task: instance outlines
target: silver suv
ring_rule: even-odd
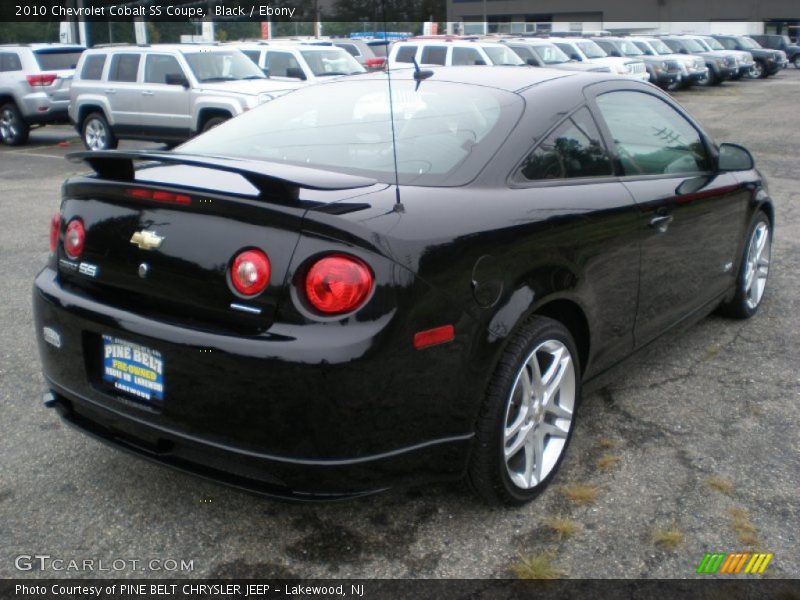
[[[87,50],[81,58],[70,92],[69,116],[89,150],[114,149],[120,139],[137,139],[163,142],[174,145],[293,89],[296,85],[267,79],[258,67],[238,49],[212,45],[165,45],[146,46],[124,45]]]
[[[238,48],[272,80],[296,83],[303,82],[307,84],[316,83],[332,77],[365,73],[366,69],[357,62],[347,51],[332,45],[316,45],[267,42],[234,42],[228,45]]]
[[[79,58],[84,49],[80,46],[59,44],[32,44],[28,45],[0,45],[0,138],[3,143],[14,146],[23,144],[27,141],[31,127],[67,121],[67,109],[69,102],[69,89]]]

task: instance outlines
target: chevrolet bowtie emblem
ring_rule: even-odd
[[[165,238],[156,234],[155,232],[144,230],[145,231],[135,232],[131,238],[129,243],[136,244],[141,250],[151,250],[159,248]]]

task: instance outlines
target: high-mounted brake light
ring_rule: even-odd
[[[159,202],[173,203],[187,205],[191,203],[191,196],[169,192],[139,188],[126,189],[127,195],[135,198],[151,200]]]
[[[54,73],[44,73],[40,74],[35,74],[26,76],[26,80],[31,87],[42,87],[52,85],[57,78],[57,75]]]
[[[72,259],[78,259],[82,254],[85,242],[85,229],[81,219],[75,218],[68,223],[64,238],[64,249],[68,257]]]
[[[382,67],[386,60],[384,57],[374,57],[372,58],[367,58],[365,61],[365,66],[369,68],[373,68]]]
[[[365,302],[373,288],[373,276],[368,266],[361,260],[351,256],[342,254],[333,254],[319,259],[309,270],[305,279],[305,290],[307,298],[312,307],[321,313],[328,315],[342,314],[355,310]]]
[[[250,249],[242,252],[235,257],[230,269],[230,281],[236,291],[245,296],[252,297],[264,291],[269,283],[271,268],[268,256],[260,250]]]
[[[51,253],[55,253],[57,249],[58,242],[60,230],[61,220],[60,213],[56,212],[52,217],[50,223],[50,233],[49,244]]]

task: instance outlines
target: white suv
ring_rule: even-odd
[[[590,39],[579,37],[572,38],[565,37],[561,38],[554,38],[550,40],[557,46],[570,58],[582,63],[590,63],[612,67],[613,72],[620,75],[649,82],[650,77],[647,71],[645,63],[639,60],[633,60],[629,58],[613,57],[609,56],[600,46]]]
[[[148,140],[176,144],[291,90],[300,84],[269,80],[239,49],[213,45],[164,45],[146,46],[124,45],[87,50],[81,57],[70,92],[69,117],[81,135],[86,147],[91,150],[114,149],[121,138]]]
[[[366,69],[347,51],[331,44],[295,44],[267,42],[234,42],[228,45],[238,48],[272,80],[294,82],[314,83],[329,77],[365,73]]]
[[[509,65],[517,66],[526,64],[517,54],[504,44],[475,40],[454,39],[447,37],[432,39],[418,38],[396,43],[392,46],[388,60],[389,68],[407,67],[415,61],[419,65],[461,66],[472,65],[486,65],[490,66]]]

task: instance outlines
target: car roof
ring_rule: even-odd
[[[229,47],[244,48],[250,50],[274,50],[278,49],[282,51],[288,51],[295,49],[306,51],[341,51],[345,51],[333,45],[314,44],[310,43],[284,44],[283,43],[275,44],[252,42],[229,42],[224,45]]]
[[[97,46],[89,50],[89,52],[127,51],[160,52],[170,51],[183,53],[190,52],[223,52],[229,50],[232,46],[213,44],[201,44],[189,43],[187,44],[143,44],[139,45],[133,44],[117,44],[105,46]]]
[[[8,44],[0,44],[0,49],[28,48],[33,51],[44,49],[65,49],[83,50],[87,49],[79,44],[67,43],[22,43],[14,44],[10,43]]]

